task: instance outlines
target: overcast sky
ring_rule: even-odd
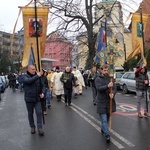
[[[12,33],[14,26],[15,23],[19,12],[19,10],[18,6],[22,6],[26,5],[29,1],[30,0],[1,0],[0,9],[0,30],[3,31]],[[22,20],[20,20],[17,26],[17,30],[20,30],[22,26]]]
[[[30,2],[30,0],[1,0],[0,9],[0,31],[3,31],[11,33],[13,32],[14,27],[19,11],[18,5],[19,6],[24,6]],[[141,1],[142,0],[119,0],[121,1],[125,3],[125,2],[130,3],[134,6],[135,6],[135,9],[139,6],[131,3],[134,1],[136,1],[138,5]],[[19,20],[17,24],[16,31],[19,31],[22,27],[22,13],[19,18]],[[98,2],[100,2],[100,0],[95,0]]]

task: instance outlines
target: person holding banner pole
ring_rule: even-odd
[[[42,114],[41,99],[45,98],[44,97],[45,89],[44,85],[40,80],[42,79],[40,79],[43,73],[42,71],[37,73],[34,65],[29,65],[28,68],[27,73],[24,74],[22,78],[22,81],[24,85],[24,97],[28,114],[29,126],[30,124],[31,130],[31,134],[35,134],[36,130],[35,128],[36,126],[34,120],[34,109],[36,114],[37,120],[37,124],[38,134],[43,137],[44,133],[42,129]]]
[[[111,141],[110,140],[110,136],[109,129],[108,125],[110,117],[110,100],[112,100],[112,112],[115,112],[116,110],[116,103],[114,98],[117,91],[114,83],[110,81],[110,77],[108,73],[109,71],[108,66],[107,64],[103,64],[101,68],[101,74],[95,78],[95,84],[97,92],[97,112],[99,115],[101,123],[101,132],[106,138],[107,142]],[[110,94],[110,88],[112,88],[112,92]]]
[[[145,99],[146,102],[145,103],[144,116],[150,117],[150,113],[148,113],[148,98],[147,94],[148,96],[147,92],[148,92],[147,90],[149,82],[148,76],[147,73],[146,64],[141,65],[143,66],[138,66],[135,72],[136,86],[137,102],[137,108],[138,116],[139,118],[143,118],[143,116],[141,112],[141,100],[144,99]]]

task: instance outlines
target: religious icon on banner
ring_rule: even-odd
[[[42,35],[42,30],[43,24],[42,26],[43,22],[42,18],[37,18],[37,22],[35,19],[36,18],[29,18],[29,37],[36,37],[36,33],[38,37],[41,37]],[[36,32],[37,30],[37,34]]]

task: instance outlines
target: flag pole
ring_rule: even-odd
[[[38,36],[37,23],[37,9],[36,2],[37,4],[36,0],[34,0],[35,4],[35,8],[34,6],[35,10],[35,33],[36,37],[35,35],[36,40],[37,54],[38,70],[39,71],[41,71],[40,59],[39,48],[39,43]],[[43,124],[45,124],[45,119],[44,114],[43,111],[44,113],[44,108],[42,107],[43,105],[42,104],[42,100],[41,102],[42,112]],[[40,89],[42,86],[42,82],[40,77]]]
[[[40,58],[39,54],[40,56],[39,51],[39,43],[38,36],[37,23],[37,9],[36,2],[37,4],[36,0],[34,0],[35,4],[35,32],[36,34],[35,33],[36,37],[35,35],[36,39],[37,55],[38,67],[38,71],[42,70],[41,69],[40,62]]]
[[[142,4],[141,2],[140,11],[140,16],[141,28],[142,32],[141,30],[142,43],[143,47],[142,46],[143,51],[141,51],[141,56],[143,59],[143,64],[144,62],[147,66],[147,64],[145,56],[145,48],[144,37],[144,33],[143,20],[142,8]],[[145,90],[146,94],[145,92],[146,98],[145,96],[146,100],[146,110],[148,113],[148,100],[147,95],[148,97],[147,90],[147,85],[145,85]],[[145,66],[145,80],[147,80],[147,69]]]

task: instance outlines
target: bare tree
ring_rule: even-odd
[[[84,35],[87,40],[88,41],[83,44],[86,44],[88,48],[88,51],[83,54],[80,54],[80,57],[84,57],[87,56],[87,61],[86,68],[90,68],[92,64],[94,56],[95,56],[95,46],[97,33],[95,33],[94,29],[96,24],[102,19],[104,18],[105,14],[101,14],[100,13],[99,18],[95,19],[95,9],[96,7],[99,11],[106,8],[102,7],[98,8],[96,4],[98,0],[51,0],[47,0],[46,2],[51,5],[52,9],[51,10],[50,9],[51,13],[49,20],[49,24],[51,24],[50,29],[53,25],[55,27],[54,31],[60,31],[62,32],[69,37],[70,36],[72,41],[76,41],[75,37],[81,35],[83,34],[81,33],[87,33]],[[127,16],[127,12],[132,11],[133,11],[133,7],[130,5],[131,3],[138,6],[138,0],[125,0],[127,1],[120,0],[124,10],[126,16]],[[112,6],[112,9],[114,5],[118,1],[116,0]],[[109,13],[111,13],[111,9],[110,9]]]

